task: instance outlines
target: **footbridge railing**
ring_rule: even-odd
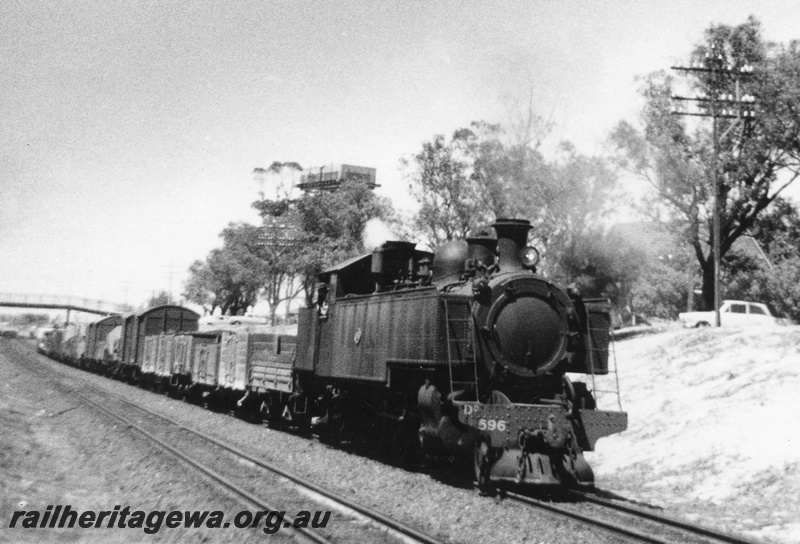
[[[69,296],[38,294],[22,294],[0,293],[0,307],[32,308],[45,309],[61,309],[105,315],[126,313],[126,305],[95,299]]]

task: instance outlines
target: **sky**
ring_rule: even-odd
[[[685,59],[710,23],[740,24],[751,14],[761,19],[765,39],[785,43],[800,36],[800,4],[789,1],[516,1],[242,1],[170,0],[128,2],[100,0],[52,1],[2,0],[0,8],[0,293],[68,295],[141,305],[156,291],[169,290],[178,297],[189,265],[221,244],[218,234],[230,221],[260,222],[250,206],[260,191],[252,171],[276,161],[295,161],[306,167],[340,163],[376,167],[380,194],[391,198],[399,210],[412,207],[399,163],[436,134],[447,134],[476,120],[505,123],[520,104],[532,102],[537,113],[554,124],[550,141],[570,140],[585,154],[600,153],[609,132],[620,119],[635,121],[640,103],[636,78]]]

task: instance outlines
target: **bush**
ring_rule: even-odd
[[[665,265],[660,264],[651,267],[635,282],[631,292],[631,305],[636,313],[664,319],[677,319],[679,313],[686,310],[690,283],[689,277],[686,273]]]

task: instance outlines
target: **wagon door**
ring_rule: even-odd
[[[208,343],[204,342],[195,345],[194,367],[192,372],[194,381],[201,384],[212,386],[216,386],[218,382],[218,377],[220,353],[220,343],[216,340]]]
[[[221,387],[232,388],[234,384],[236,371],[237,357],[240,340],[239,335],[235,332],[226,331],[223,335],[220,350],[220,355],[218,373],[218,383]]]

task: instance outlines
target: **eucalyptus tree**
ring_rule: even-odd
[[[187,300],[198,304],[213,312],[218,306],[223,314],[238,315],[254,305],[264,285],[265,262],[261,253],[260,228],[244,223],[231,223],[219,234],[223,241],[222,247],[213,249],[203,261],[194,261],[189,270],[189,277],[184,287],[184,295]]]
[[[724,257],[739,238],[752,228],[760,214],[800,175],[800,51],[797,41],[784,46],[766,42],[762,36],[760,23],[752,17],[739,26],[712,25],[690,54],[693,65],[704,65],[709,57],[724,68],[717,71],[688,70],[686,77],[691,92],[710,101],[721,99],[734,107],[739,108],[737,97],[754,96],[756,101],[749,106],[754,116],[743,119],[720,118],[719,142],[716,150],[710,123],[691,121],[671,114],[678,82],[675,77],[662,71],[646,76],[642,90],[645,102],[639,128],[628,122],[621,122],[614,130],[611,139],[619,153],[620,164],[651,185],[655,195],[650,209],[672,223],[692,249],[702,271],[703,297],[707,306],[712,308],[714,299],[714,257],[711,237],[714,200],[713,180],[717,179],[720,225],[720,257]]]

